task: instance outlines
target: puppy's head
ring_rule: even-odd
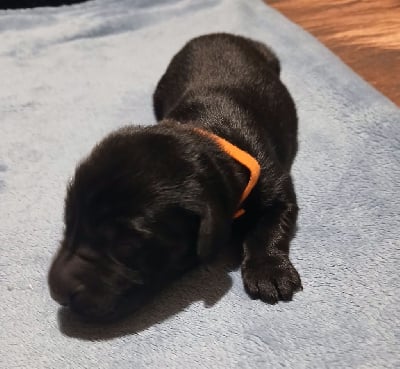
[[[187,146],[171,135],[168,129],[155,127],[141,129],[135,128],[123,129],[111,135],[98,145],[89,156],[78,166],[74,178],[68,188],[65,203],[65,227],[63,239],[49,272],[49,283],[51,295],[56,301],[89,318],[106,318],[116,316],[124,303],[137,305],[148,295],[168,281],[194,265],[199,257],[209,254],[211,245],[220,240],[226,229],[221,225],[221,215],[209,201],[204,201],[204,193],[201,181],[194,173],[200,172],[193,155],[188,155]]]

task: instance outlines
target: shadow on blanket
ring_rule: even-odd
[[[122,319],[115,322],[98,324],[85,322],[66,308],[59,308],[58,313],[58,322],[60,330],[64,335],[85,340],[107,340],[141,332],[170,318],[185,310],[188,306],[197,301],[203,301],[206,308],[213,307],[229,291],[233,284],[229,272],[239,268],[241,255],[237,246],[232,248],[234,252],[225,252],[213,262],[206,266],[202,266],[190,272],[155,296],[146,304]]]

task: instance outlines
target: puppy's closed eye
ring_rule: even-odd
[[[114,256],[118,260],[123,263],[132,262],[133,259],[137,262],[135,263],[140,262],[140,251],[142,247],[141,241],[137,238],[133,238],[129,239],[124,239],[116,240],[114,245],[112,245],[112,249],[110,250],[110,254]]]

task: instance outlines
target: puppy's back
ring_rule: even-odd
[[[154,109],[158,120],[169,119],[182,123],[195,121],[207,129],[222,136],[256,156],[261,153],[252,152],[254,145],[251,141],[251,137],[257,137],[263,142],[269,142],[269,151],[274,151],[283,168],[290,170],[297,150],[297,117],[295,105],[287,89],[280,79],[280,63],[274,53],[263,44],[243,37],[227,34],[211,34],[196,38],[190,41],[175,55],[158,85],[154,95]],[[250,136],[245,132],[254,132]]]
[[[279,60],[271,50],[261,43],[244,37],[223,33],[218,33],[201,36],[193,39],[186,44],[173,58],[165,73],[159,82],[154,95],[154,106],[157,119],[161,120],[172,107],[176,105],[182,95],[190,88],[202,88],[222,85],[233,86],[242,86],[248,84],[250,87],[259,80],[261,76],[272,75],[279,76],[280,70]]]

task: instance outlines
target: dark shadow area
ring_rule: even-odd
[[[85,340],[107,340],[119,337],[138,333],[179,313],[196,301],[203,301],[206,308],[210,308],[214,305],[228,292],[232,285],[232,280],[228,272],[239,268],[241,256],[238,248],[234,247],[229,251],[224,252],[214,261],[206,265],[201,266],[191,271],[152,297],[149,301],[132,312],[127,316],[117,321],[105,323],[86,322],[66,308],[60,308],[58,312],[58,319],[60,330],[64,335]]]
[[[52,7],[65,5],[69,5],[89,1],[87,0],[5,0],[0,2],[0,9],[14,9],[25,8],[46,7]]]

